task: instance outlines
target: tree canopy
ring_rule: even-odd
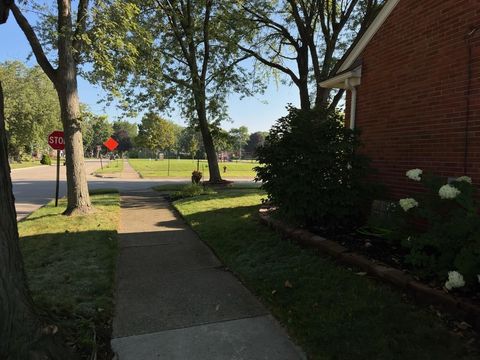
[[[86,152],[97,157],[99,156],[99,151],[97,151],[97,146],[101,146],[113,133],[113,128],[106,115],[96,115],[92,113],[84,107],[82,109],[82,128],[84,147]]]
[[[48,151],[47,137],[51,132],[62,128],[60,120],[60,108],[56,92],[48,78],[38,66],[30,68],[17,61],[0,63],[0,78],[3,84],[5,93],[5,113],[7,133],[9,144],[9,155],[19,159],[23,153],[29,151]]]
[[[238,7],[237,2],[223,2],[211,0],[159,1],[117,0],[112,2],[110,8],[96,14],[95,19],[98,26],[96,33],[97,38],[111,32],[118,34],[124,31],[123,39],[113,43],[108,39],[104,40],[110,47],[106,57],[93,50],[91,55],[95,66],[90,78],[99,81],[111,91],[119,93],[121,91],[129,103],[147,106],[152,109],[165,109],[177,103],[183,116],[197,126],[201,133],[209,164],[210,180],[214,182],[221,181],[210,124],[218,124],[227,114],[226,98],[229,93],[234,92],[248,95],[252,93],[251,73],[242,65],[242,61],[252,56],[244,53],[237,47],[240,42],[249,41],[254,30],[252,24],[244,19],[235,15],[231,8]],[[132,10],[128,24],[118,15],[119,9],[124,6]],[[105,71],[105,69],[116,69],[119,71]]]
[[[319,84],[336,72],[340,64],[340,59],[345,56],[359,34],[361,35],[375,17],[385,0],[247,0],[242,2],[242,11],[238,16],[244,16],[255,25],[258,30],[253,40],[240,45],[243,50],[271,70],[280,74],[288,81],[294,84],[299,90],[301,108],[307,110],[314,106],[329,106],[334,109],[343,95],[343,89],[336,93],[334,97],[330,97],[330,89],[321,88]]]
[[[141,124],[139,126],[139,132],[137,140],[137,145],[142,146],[153,151],[168,151],[173,149],[176,144],[176,131],[175,124],[151,112],[143,116]]]

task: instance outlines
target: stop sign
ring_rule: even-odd
[[[53,149],[58,150],[64,150],[65,146],[64,137],[64,132],[62,131],[53,131],[48,137],[48,143]]]

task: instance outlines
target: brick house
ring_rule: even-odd
[[[480,184],[480,0],[388,0],[375,20],[347,55],[335,76],[321,83],[322,87],[347,89],[346,117],[348,126],[360,128],[363,145],[363,150],[372,160],[372,166],[378,170],[377,179],[389,188],[393,197],[398,198],[415,191],[415,185],[406,180],[405,173],[410,168],[420,168],[446,177],[471,176],[476,184]]]

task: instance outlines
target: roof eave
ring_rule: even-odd
[[[350,89],[354,86],[360,85],[361,81],[361,65],[355,69],[348,71],[342,73],[336,76],[326,80],[320,83],[321,88]]]

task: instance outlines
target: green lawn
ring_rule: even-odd
[[[330,259],[318,256],[314,250],[303,249],[260,224],[257,214],[263,194],[258,190],[231,190],[208,196],[179,200],[174,204],[203,240],[210,245],[226,265],[254,292],[281,322],[298,344],[304,348],[310,359],[354,360],[363,359],[444,359],[479,359],[467,345],[467,340],[448,331],[441,320],[431,311],[413,304],[397,291],[348,269],[338,266]]]
[[[119,220],[119,196],[117,192],[92,195],[92,200],[96,210],[93,214],[85,216],[67,217],[60,215],[65,208],[67,202],[62,198],[57,208],[51,203],[35,212],[19,224],[19,231],[28,280],[36,305],[43,311],[48,312],[60,329],[64,330],[68,341],[77,345],[83,358],[90,359],[91,351],[97,346],[97,359],[107,359],[111,334],[111,321],[113,314],[113,301],[114,271],[117,249],[117,228]],[[94,333],[96,337],[96,346],[94,342]]]
[[[25,161],[27,162],[15,163],[10,163],[10,167],[11,169],[15,169],[31,167],[43,165],[39,162],[41,161]],[[53,161],[52,159],[52,163],[53,165]]]
[[[103,170],[102,168],[96,170],[94,174],[106,174],[121,173],[123,170],[123,159],[119,159],[115,160],[111,160],[108,164],[103,166]]]
[[[129,159],[131,166],[145,178],[162,177],[190,178],[192,171],[197,169],[197,161],[184,159],[182,160],[170,160],[170,172],[168,172],[168,160],[163,160],[133,159]],[[241,161],[237,162],[233,162],[219,163],[220,170],[223,178],[227,179],[244,178],[254,178],[256,173],[252,169],[259,164],[258,163],[249,161]],[[206,160],[200,160],[199,169],[203,173],[206,178],[202,180],[208,180],[208,164]],[[228,167],[224,173],[224,166]]]

